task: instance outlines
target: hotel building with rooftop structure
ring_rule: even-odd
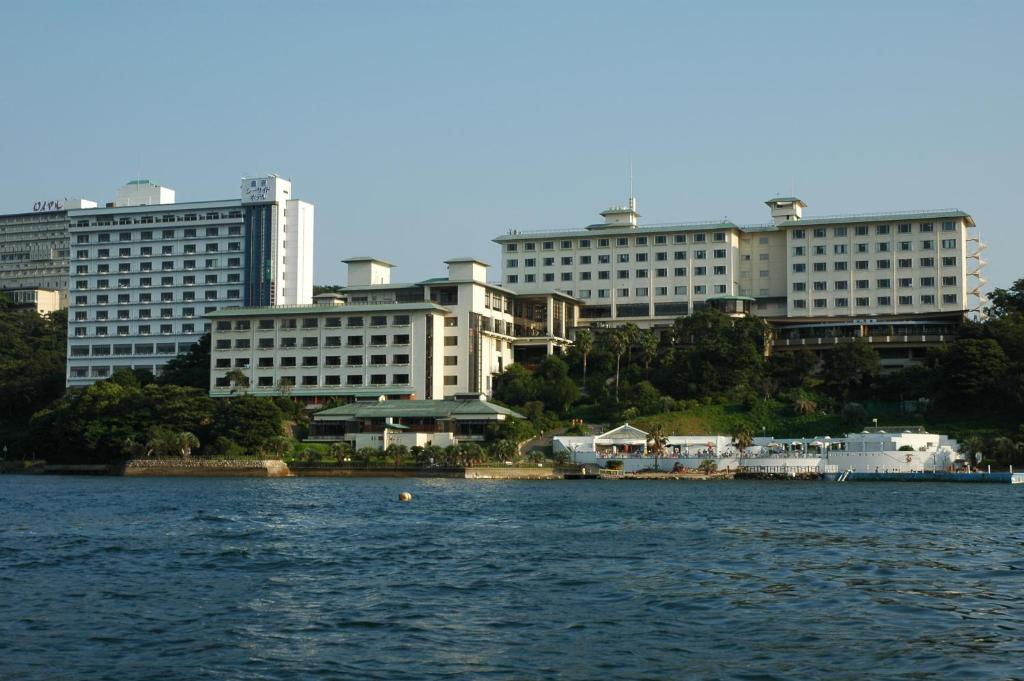
[[[390,263],[369,256],[346,259],[349,283],[338,293],[319,294],[312,305],[222,309],[206,315],[212,322],[210,395],[227,396],[244,392],[256,395],[290,395],[316,404],[330,398],[361,399],[441,399],[464,393],[491,394],[493,378],[514,361],[529,364],[571,345],[570,333],[578,323],[579,301],[565,293],[537,288],[527,293],[487,282],[487,264],[471,258],[448,259],[448,276],[412,283],[392,283]]]
[[[210,327],[204,316],[221,308],[246,305],[290,305],[311,303],[314,205],[291,198],[291,181],[273,175],[241,180],[241,198],[175,204],[175,191],[145,180],[128,183],[106,207],[69,210],[70,262],[67,385],[82,386],[108,377],[118,368],[148,369],[156,373],[171,358],[190,349]]]
[[[646,225],[640,225],[635,199],[602,212],[603,222],[575,229],[528,232],[513,230],[494,239],[502,249],[502,284],[526,290],[536,287],[555,287],[582,300],[581,324],[610,327],[630,322],[645,328],[668,328],[674,319],[711,305],[733,314],[755,314],[768,320],[775,333],[774,349],[805,346],[821,349],[852,336],[879,343],[884,366],[900,366],[921,357],[927,346],[949,339],[970,312],[980,313],[984,245],[969,214],[956,209],[804,218],[805,203],[795,196],[767,200],[772,222],[758,225],[738,225],[727,220]]]
[[[0,288],[15,306],[33,309],[42,314],[67,307],[69,256],[68,214],[69,209],[95,207],[95,202],[82,199],[64,199],[34,202],[31,212],[0,215]]]

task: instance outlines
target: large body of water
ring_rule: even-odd
[[[640,481],[510,482],[443,480],[84,478],[3,476],[0,484],[0,679],[190,679],[828,679],[907,678],[983,679],[1024,678],[1024,491],[1007,485]],[[396,502],[406,488],[415,495],[411,505]]]

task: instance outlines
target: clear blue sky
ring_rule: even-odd
[[[597,211],[626,198],[628,158],[633,158],[639,207],[645,223],[727,217],[738,222],[766,222],[765,198],[794,192],[809,204],[807,215],[955,207],[975,215],[988,249],[990,286],[1005,286],[1024,275],[1020,206],[1024,149],[1024,2],[849,2],[843,3],[499,2],[5,2],[0,7],[1,212],[26,211],[34,200],[75,195],[109,201],[120,184],[140,174],[177,190],[180,201],[235,197],[240,176],[273,171],[293,179],[295,195],[317,204],[316,283],[343,283],[345,256],[376,255],[400,265],[394,276],[405,281],[443,274],[445,257],[467,254],[500,265],[493,237],[509,229],[581,226],[597,220]]]

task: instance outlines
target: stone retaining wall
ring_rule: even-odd
[[[246,477],[286,477],[291,475],[287,465],[281,460],[179,459],[135,459],[125,462],[123,475],[128,476],[184,476],[207,477],[215,476]]]

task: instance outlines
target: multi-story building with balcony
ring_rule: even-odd
[[[107,377],[118,368],[140,368],[157,372],[171,358],[189,349],[210,326],[203,316],[224,307],[310,303],[312,290],[313,205],[290,198],[291,183],[280,177],[244,178],[241,199],[174,203],[174,191],[147,181],[135,181],[120,191],[116,200],[102,208],[68,210],[70,226],[69,325],[67,385],[84,385]]]
[[[577,324],[579,301],[562,292],[536,290],[526,294],[486,281],[487,265],[471,258],[447,260],[448,276],[414,283],[391,283],[391,264],[374,258],[346,259],[349,270],[348,284],[340,294],[319,295],[313,305],[224,309],[206,315],[212,321],[211,396],[226,396],[243,391],[258,395],[290,394],[314,403],[330,397],[359,398],[373,397],[439,399],[462,393],[491,393],[493,377],[514,361],[530,363],[569,345],[570,330]]]
[[[68,210],[93,207],[96,203],[82,198],[34,202],[31,212],[4,215],[0,216],[0,288],[16,306],[31,308],[44,313],[67,306],[69,254]]]
[[[794,196],[768,200],[772,223],[741,226],[728,221],[639,225],[635,202],[603,211],[604,222],[577,229],[531,232],[512,230],[494,240],[502,247],[503,284],[525,288],[554,286],[582,300],[581,323],[596,325],[613,325],[631,322],[643,327],[667,327],[676,318],[712,304],[734,313],[752,313],[769,319],[784,347],[799,345],[827,346],[831,339],[860,336],[889,345],[882,357],[892,365],[918,357],[927,345],[947,338],[970,311],[980,311],[984,245],[974,232],[975,221],[959,209],[803,218],[804,203]]]

